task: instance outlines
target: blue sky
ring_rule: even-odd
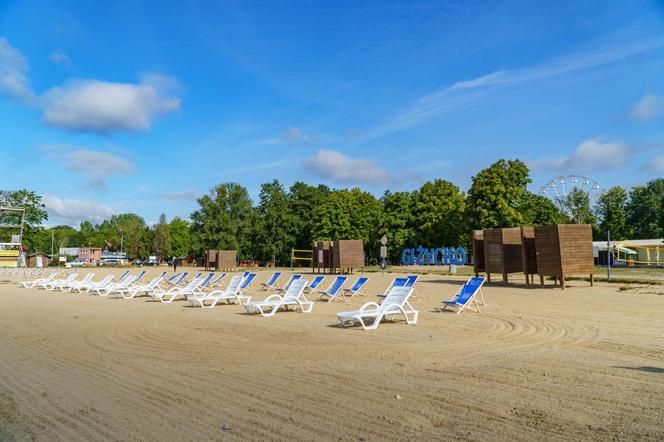
[[[532,167],[533,191],[559,175],[578,174],[591,177],[606,187],[614,185],[634,186],[664,173],[664,3],[603,1],[407,2],[128,2],[0,1],[0,189],[30,188],[45,196],[51,223],[97,222],[113,213],[133,211],[153,223],[161,212],[185,217],[196,208],[195,198],[220,182],[235,181],[245,185],[256,200],[261,183],[276,178],[287,186],[298,180],[338,187],[358,186],[379,196],[385,189],[410,190],[433,178],[444,178],[467,190],[472,175],[498,158],[520,158]]]

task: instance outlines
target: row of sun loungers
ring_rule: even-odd
[[[118,276],[108,275],[98,281],[93,281],[95,273],[90,272],[78,279],[80,273],[75,270],[63,275],[56,271],[32,275],[36,278],[19,283],[26,288],[40,288],[46,291],[85,291],[93,295],[131,299],[142,293],[155,301],[168,304],[182,297],[190,307],[212,308],[221,303],[242,305],[249,314],[256,313],[266,317],[273,316],[280,310],[294,310],[309,314],[313,309],[315,303],[307,299],[306,295],[317,295],[319,301],[332,302],[336,301],[347,302],[348,297],[369,295],[362,291],[369,277],[360,277],[349,287],[343,287],[348,281],[347,275],[336,276],[326,289],[321,289],[325,276],[316,276],[310,282],[298,274],[293,274],[283,286],[277,286],[282,272],[276,272],[256,290],[251,288],[257,274],[249,272],[232,276],[227,286],[223,287],[227,274],[199,273],[190,277],[187,271],[167,277],[166,271],[146,282],[142,282],[147,272],[142,271],[134,275],[127,271]],[[419,312],[411,305],[411,300],[416,297],[415,288],[418,275],[394,278],[383,294],[376,294],[377,301],[368,301],[357,310],[337,313],[337,318],[341,326],[352,326],[358,324],[365,330],[375,330],[382,320],[401,317],[409,324],[416,324]],[[481,290],[486,278],[472,277],[464,284],[451,300],[443,302],[439,310],[454,309],[458,314],[466,308],[479,313],[479,306],[485,304]],[[258,290],[274,292],[261,301],[253,301],[250,293]]]

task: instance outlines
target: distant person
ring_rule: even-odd
[[[173,265],[173,269],[175,273],[177,270],[177,258],[174,256],[172,259]]]

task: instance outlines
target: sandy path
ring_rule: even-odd
[[[0,284],[0,437],[22,440],[105,440],[274,439],[287,440],[482,439],[549,440],[572,439],[664,439],[664,298],[661,287],[646,287],[624,293],[606,285],[589,289],[584,282],[572,282],[568,291],[492,286],[484,290],[488,305],[482,313],[444,314],[431,312],[437,304],[452,294],[462,279],[430,275],[418,282],[420,321],[416,326],[384,324],[375,332],[336,328],[334,312],[360,306],[366,299],[355,298],[346,305],[317,303],[312,314],[284,313],[271,318],[247,317],[239,306],[220,306],[211,310],[186,308],[181,301],[167,306],[140,298],[132,300],[105,299],[84,294],[52,293]],[[393,275],[370,274],[369,294],[382,291]],[[268,278],[264,271],[257,280]]]

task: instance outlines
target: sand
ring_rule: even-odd
[[[14,284],[0,284],[0,439],[19,440],[413,440],[664,440],[664,295],[663,286],[645,286],[622,292],[615,286],[572,281],[567,290],[493,285],[483,289],[487,304],[480,313],[439,313],[432,311],[442,300],[450,297],[462,282],[463,277],[427,275],[418,284],[419,298],[413,303],[422,312],[417,326],[386,322],[375,331],[336,328],[335,312],[359,307],[367,298],[355,298],[344,304],[317,303],[312,314],[289,312],[266,318],[244,315],[242,307],[226,305],[207,310],[186,308],[183,302],[166,305],[139,298],[128,300],[19,288]],[[368,293],[382,292],[393,275],[369,274]],[[267,272],[259,272],[258,281],[267,280]]]

